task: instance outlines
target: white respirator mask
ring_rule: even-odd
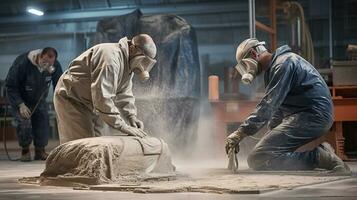
[[[259,70],[258,69],[258,62],[255,60],[251,58],[245,58],[247,59],[242,59],[240,63],[235,66],[235,67],[242,77],[241,80],[244,84],[251,84],[253,80],[256,76]]]
[[[144,55],[138,55],[140,56],[136,56],[130,60],[130,68],[137,76],[138,74],[139,79],[144,82],[145,81],[147,81],[150,77],[149,73],[157,61],[156,60]]]
[[[50,74],[54,73],[55,69],[55,67],[48,62],[44,61],[45,62],[40,63],[40,67],[45,71],[46,71]]]

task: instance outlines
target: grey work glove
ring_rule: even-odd
[[[126,125],[123,125],[120,129],[121,132],[130,136],[134,136],[141,137],[141,138],[147,136],[147,133],[140,129],[130,126],[129,126],[125,124]]]
[[[23,103],[22,102],[19,106],[19,111],[21,116],[26,119],[30,118],[31,114],[31,110]]]
[[[229,135],[226,139],[225,146],[226,153],[227,155],[231,155],[233,152],[231,151],[236,151],[233,153],[238,153],[239,151],[239,144],[247,135],[244,133],[239,129],[236,131],[235,131]]]
[[[135,128],[141,129],[142,130],[144,129],[144,125],[142,121],[136,118],[138,117],[134,116],[130,116],[128,120],[130,125]]]

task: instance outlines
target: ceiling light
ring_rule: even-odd
[[[44,15],[44,12],[40,10],[33,8],[28,8],[27,11],[28,12],[35,15],[40,16]]]

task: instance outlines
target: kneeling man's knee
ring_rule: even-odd
[[[266,165],[268,162],[272,157],[271,155],[266,153],[256,151],[252,150],[254,151],[248,156],[247,161],[249,168],[256,170],[266,170],[267,166]]]

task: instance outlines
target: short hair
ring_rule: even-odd
[[[53,53],[55,54],[55,59],[57,59],[58,54],[56,49],[52,47],[46,47],[42,50],[41,55],[41,57],[46,54]]]

